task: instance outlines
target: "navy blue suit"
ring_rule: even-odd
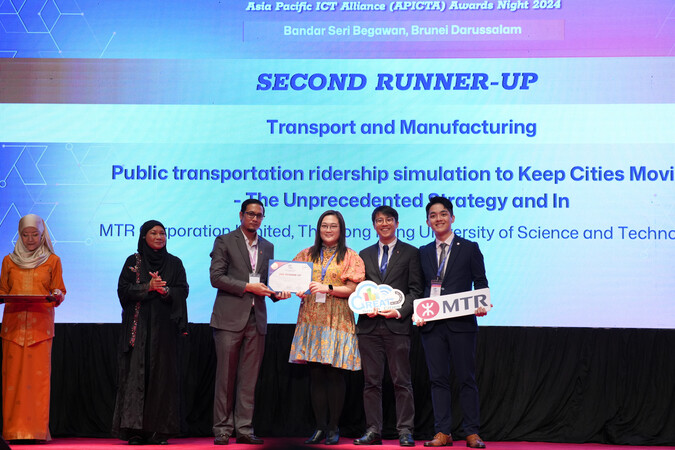
[[[463,427],[466,435],[478,434],[480,425],[480,415],[478,390],[475,378],[475,356],[477,331],[478,329],[475,314],[461,317],[429,322],[420,328],[430,379],[435,422],[435,431],[450,435],[452,426],[451,407],[450,375],[452,367],[459,384],[459,399],[463,414]],[[441,284],[441,295],[445,295],[488,287],[483,257],[478,244],[455,235],[451,245],[450,253],[447,259],[445,272]],[[420,248],[420,259],[425,284],[423,298],[429,297],[431,282],[437,278],[438,264],[435,240],[429,244]]]

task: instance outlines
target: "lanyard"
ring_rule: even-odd
[[[323,282],[324,279],[328,268],[333,259],[337,253],[337,248],[335,252],[332,256],[331,256],[327,263],[325,267],[323,267],[324,254],[324,250],[322,247],[321,254],[321,261],[322,265],[321,272],[321,281]]]

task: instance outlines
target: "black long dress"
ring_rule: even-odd
[[[154,434],[167,438],[180,433],[180,394],[178,358],[178,338],[187,331],[187,314],[186,299],[188,295],[188,287],[185,270],[180,259],[166,252],[165,247],[159,255],[147,246],[144,239],[145,233],[141,232],[143,241],[139,241],[139,252],[127,258],[119,278],[118,287],[118,296],[123,309],[122,318],[122,330],[119,343],[118,366],[118,389],[112,428],[112,435],[126,440],[134,436],[148,438]],[[149,271],[157,271],[169,287],[169,295],[163,296],[156,291],[148,292],[148,285],[151,278]]]

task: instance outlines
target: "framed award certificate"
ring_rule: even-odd
[[[309,262],[286,261],[280,260],[270,260],[269,265],[268,280],[268,284],[271,290],[278,292],[288,291],[294,293],[301,292],[305,292],[309,289],[309,285],[312,279],[313,263]]]

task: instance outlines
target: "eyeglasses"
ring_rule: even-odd
[[[375,224],[380,225],[387,224],[391,224],[395,223],[395,219],[393,217],[389,217],[383,218],[380,217],[375,220]]]
[[[442,219],[446,219],[450,217],[450,213],[446,210],[444,210],[439,213],[438,214],[434,213],[429,214],[428,219],[431,220]]]
[[[260,213],[255,213],[251,211],[245,211],[244,213],[248,218],[252,219],[256,218],[255,219],[261,220],[264,218],[264,214]]]
[[[323,230],[335,230],[339,229],[339,225],[337,224],[322,224],[320,228]]]

